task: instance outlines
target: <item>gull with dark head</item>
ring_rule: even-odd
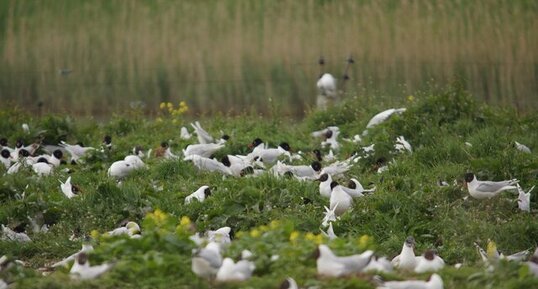
[[[493,182],[495,181],[479,181],[473,173],[466,173],[464,178],[469,193],[473,198],[478,199],[488,199],[497,196],[501,192],[507,190],[518,189],[514,185],[518,183],[517,179],[502,181]]]

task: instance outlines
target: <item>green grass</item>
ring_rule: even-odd
[[[248,109],[268,114],[269,98],[283,105],[281,113],[303,116],[306,108],[315,103],[316,89],[315,83],[320,73],[317,62],[321,54],[326,58],[326,70],[341,78],[346,58],[351,53],[356,61],[350,72],[351,80],[346,85],[348,91],[369,95],[375,92],[397,98],[423,88],[427,82],[444,85],[456,74],[468,79],[467,88],[478,98],[491,103],[516,106],[520,110],[526,111],[536,107],[538,42],[537,26],[538,2],[532,0],[418,1],[286,1],[226,0],[220,1],[66,0],[21,1],[0,0],[0,97],[37,112],[36,101],[41,99],[44,112],[67,112],[90,115],[106,115],[124,108],[134,101],[143,101],[150,112],[161,102],[186,100],[197,113],[224,111],[236,114]],[[72,73],[64,78],[57,72],[62,68],[72,69]]]
[[[330,242],[317,236],[327,201],[319,195],[316,183],[276,178],[266,175],[256,178],[223,178],[219,174],[199,172],[188,162],[147,159],[148,168],[129,176],[120,188],[106,176],[106,170],[113,161],[123,158],[134,145],[156,148],[162,140],[170,140],[174,151],[179,152],[188,142],[179,139],[179,126],[189,124],[187,119],[173,125],[171,118],[163,116],[162,121],[150,120],[136,112],[116,116],[102,123],[53,115],[38,118],[12,109],[0,110],[0,130],[11,142],[20,137],[30,142],[40,130],[47,141],[82,141],[88,145],[98,146],[103,135],[111,133],[115,148],[110,154],[96,154],[87,158],[85,165],[69,166],[73,182],[81,187],[83,195],[70,200],[60,193],[58,179],[64,179],[68,174],[59,170],[52,176],[38,179],[30,172],[24,171],[14,176],[3,176],[0,183],[0,224],[15,224],[42,211],[45,218],[56,222],[48,233],[30,234],[33,242],[21,245],[0,240],[0,252],[26,262],[26,267],[15,267],[0,273],[0,277],[18,284],[17,288],[276,288],[285,277],[292,276],[304,287],[315,286],[322,288],[374,288],[370,274],[337,279],[316,277],[315,261],[310,257],[318,240],[328,244],[339,254],[357,253],[371,247],[380,255],[396,256],[406,236],[413,235],[417,241],[417,254],[434,247],[448,264],[463,263],[463,268],[458,270],[449,265],[440,272],[447,288],[530,288],[538,286],[538,279],[528,276],[524,268],[517,264],[500,262],[493,273],[486,271],[472,242],[485,246],[488,239],[494,240],[501,251],[508,254],[538,246],[537,195],[531,198],[531,214],[518,211],[514,193],[506,192],[490,201],[464,200],[468,193],[461,185],[464,172],[473,171],[482,179],[497,180],[517,177],[525,189],[537,184],[538,158],[535,152],[529,155],[516,150],[512,145],[515,139],[535,150],[538,146],[538,119],[535,115],[519,116],[512,110],[481,105],[458,85],[443,89],[416,93],[414,100],[401,103],[370,98],[353,98],[325,112],[310,112],[302,122],[282,117],[270,121],[256,116],[220,117],[202,119],[202,126],[215,135],[221,130],[233,136],[217,157],[227,153],[247,153],[247,144],[258,136],[274,145],[286,140],[295,149],[308,153],[319,146],[319,141],[310,137],[309,132],[331,125],[339,125],[343,137],[350,137],[362,131],[371,116],[388,107],[407,107],[408,111],[371,130],[362,145],[376,143],[376,155],[361,159],[342,180],[356,175],[363,184],[374,183],[378,189],[373,195],[356,200],[352,211],[346,212],[334,227],[339,239]],[[203,231],[227,225],[234,229],[237,236],[224,255],[235,257],[244,249],[249,248],[255,255],[256,269],[253,278],[243,283],[213,284],[195,277],[190,268],[191,249],[195,247],[187,238],[194,230]],[[35,269],[61,259],[79,249],[80,241],[71,242],[67,239],[77,227],[84,234],[108,232],[124,219],[136,220],[142,227],[142,240],[95,238],[96,251],[90,257],[94,264],[114,260],[117,266],[101,278],[87,282],[71,281],[65,268],[43,278]],[[203,203],[184,204],[184,197],[205,183],[214,186],[214,194]],[[414,146],[413,154],[395,154],[390,152],[395,138],[401,134]],[[387,172],[378,175],[372,167],[380,156],[396,161]],[[427,274],[396,273],[385,277],[392,279],[426,278]],[[341,158],[361,148],[357,145],[342,141]],[[438,179],[459,182],[455,186],[437,187]],[[165,219],[159,221],[152,213],[156,208],[166,213]],[[19,128],[23,122],[29,123],[32,132],[28,136]],[[181,216],[188,216],[194,226],[179,225]],[[165,186],[163,192],[153,189],[152,182]],[[269,261],[273,254],[281,257],[275,262]],[[23,191],[27,193],[23,200],[18,197]]]

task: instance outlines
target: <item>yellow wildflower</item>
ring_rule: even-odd
[[[305,239],[309,240],[310,241],[314,241],[316,239],[316,235],[311,232],[309,232],[305,235]]]
[[[259,230],[255,228],[256,229],[251,230],[250,232],[250,236],[254,238],[256,238],[260,237],[261,234]]]
[[[372,238],[370,236],[366,235],[361,235],[363,236],[360,236],[358,241],[360,250],[361,249],[365,249],[368,248],[372,241]]]
[[[271,221],[269,225],[272,230],[273,230],[277,229],[280,225],[280,221],[276,220],[272,220],[274,221]]]
[[[265,225],[261,225],[259,228],[260,231],[265,232],[269,231],[269,227]]]
[[[183,226],[190,226],[191,222],[192,223],[189,217],[187,216],[182,216],[180,219],[180,225]]]
[[[166,105],[164,102],[161,102],[159,106],[160,109],[164,109]]]
[[[290,236],[289,240],[292,242],[294,242],[299,238],[300,234],[298,231],[293,231],[290,235]]]
[[[408,102],[413,102],[415,98],[414,97],[413,95],[409,95],[407,98]]]
[[[90,233],[91,238],[96,239],[98,238],[100,234],[99,233],[97,230],[92,230]]]

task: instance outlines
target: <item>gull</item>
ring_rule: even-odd
[[[90,244],[84,244],[83,242],[81,250],[75,253],[56,263],[55,263],[51,266],[52,268],[63,267],[67,266],[71,261],[75,260],[78,255],[82,253],[88,253],[94,250],[93,246]]]
[[[399,151],[397,152],[403,152],[407,151],[411,153],[412,153],[412,149],[411,145],[407,142],[403,136],[399,136],[396,140],[396,144],[394,146],[395,149]]]
[[[6,169],[7,170],[11,166],[12,160],[10,150],[3,148],[0,154],[0,160]]]
[[[338,136],[339,136],[340,132],[339,130],[333,130],[329,128],[326,133],[325,135],[326,139],[325,140],[321,142],[321,146],[324,147],[328,146],[332,149],[337,150],[339,150],[340,146],[340,145],[337,140]]]
[[[105,235],[110,236],[115,236],[128,235],[131,239],[136,239],[141,237],[140,232],[140,227],[136,222],[130,221],[124,225],[106,233],[105,234]]]
[[[132,150],[132,154],[137,156],[142,159],[143,158],[150,158],[152,151],[152,149],[150,149],[146,152],[144,152],[144,149],[140,146],[134,146]]]
[[[109,135],[105,135],[103,139],[102,146],[102,150],[100,151],[104,152],[105,150],[108,151],[112,150],[112,137]]]
[[[319,191],[321,196],[325,197],[330,198],[332,189],[331,188],[332,179],[330,175],[326,173],[323,173],[317,180],[320,182],[319,187]]]
[[[377,289],[443,289],[444,287],[442,278],[437,274],[435,273],[430,276],[429,281],[416,280],[394,281],[381,281]]]
[[[212,172],[219,172],[225,175],[233,175],[231,169],[222,163],[214,159],[198,156],[200,155],[191,155],[183,159],[186,160],[190,160],[192,161],[194,166],[195,166],[200,170]]]
[[[432,250],[427,250],[423,255],[423,256],[418,257],[418,261],[416,266],[414,270],[416,273],[435,272],[443,268],[445,264],[444,260],[440,257]]]
[[[313,137],[326,137],[328,131],[338,131],[339,133],[339,128],[336,126],[330,126],[324,129],[312,132],[311,135]]]
[[[374,272],[391,273],[393,270],[393,266],[391,262],[385,257],[379,257],[373,256],[369,264],[367,266],[363,271],[366,272]]]
[[[225,226],[214,231],[210,230],[207,232],[208,240],[211,242],[216,242],[222,244],[226,244],[231,243],[230,232],[231,234],[231,228],[227,226]]]
[[[294,279],[290,277],[287,277],[281,284],[279,288],[282,289],[299,289],[298,285]]]
[[[146,167],[144,163],[139,156],[135,155],[128,155],[122,160],[117,161],[113,163],[108,170],[108,175],[117,179],[123,178],[127,176],[134,170]]]
[[[342,257],[336,256],[327,245],[322,244],[317,247],[316,254],[317,258],[316,262],[318,275],[329,277],[339,277],[362,272],[366,267],[370,261],[374,253],[372,250],[368,250],[360,254]]]
[[[366,146],[362,147],[362,150],[366,153],[373,153],[375,151],[374,146],[375,148],[375,144],[371,144],[370,146]]]
[[[516,141],[515,142],[515,146],[519,151],[527,153],[531,153],[531,152],[530,148],[525,145],[520,143]]]
[[[327,173],[335,177],[339,175],[343,174],[348,171],[349,171],[352,166],[351,163],[353,160],[355,156],[354,155],[349,158],[345,160],[339,161],[337,161],[326,166],[321,170],[321,173]]]
[[[210,143],[206,143],[208,144],[193,144],[189,145],[183,150],[183,154],[185,158],[185,160],[190,156],[196,155],[207,158],[211,157],[215,152],[225,147],[224,143],[220,144]]]
[[[336,239],[337,237],[335,233],[334,232],[333,226],[331,221],[329,224],[329,227],[326,232],[322,230],[321,229],[321,233],[325,236],[330,240]]]
[[[404,243],[400,254],[392,259],[391,263],[396,267],[402,270],[413,271],[417,265],[418,259],[415,255],[414,250],[415,244],[415,240],[412,236],[408,236]]]
[[[221,159],[221,163],[225,166],[229,168],[231,172],[231,174],[237,177],[240,177],[243,170],[251,166],[251,164],[247,159],[246,157],[240,156],[242,157],[231,155],[226,155]]]
[[[27,123],[23,123],[22,126],[23,131],[27,134],[31,133],[30,132],[30,129],[28,124]]]
[[[367,130],[373,127],[378,125],[388,119],[392,114],[396,113],[400,114],[406,111],[406,108],[402,108],[396,109],[392,108],[381,112],[372,117],[368,123],[366,127],[366,129],[363,133],[363,136],[367,134]]]
[[[39,158],[38,158],[36,163],[32,164],[32,168],[35,173],[39,176],[47,176],[51,174],[53,169],[53,165],[49,164],[49,163],[46,158],[42,157],[41,157]]]
[[[95,149],[96,148],[90,147],[84,147],[82,143],[78,143],[74,145],[68,144],[66,142],[62,141],[61,142],[60,146],[64,148],[71,156],[71,163],[75,163],[88,152]]]
[[[372,188],[367,190],[363,188],[362,184],[356,179],[352,178],[349,182],[347,187],[342,187],[344,191],[353,197],[360,197],[364,196],[364,193],[369,193],[374,192],[376,188],[375,186]]]
[[[501,260],[505,260],[519,262],[523,261],[529,253],[529,250],[525,250],[506,256],[502,253],[500,253],[497,249],[496,243],[493,241],[488,239],[487,252],[483,249],[475,242],[474,244],[478,251],[481,257],[482,261],[486,264],[490,264],[491,262],[495,263]]]
[[[289,143],[283,142],[276,148],[265,148],[260,144],[254,148],[252,152],[248,155],[252,159],[259,157],[264,163],[269,164],[275,163],[280,156],[284,155],[291,159],[290,148]]]
[[[478,181],[476,177],[473,173],[465,173],[465,180],[469,194],[476,199],[482,199],[491,198],[497,195],[501,192],[505,190],[509,190],[518,188],[514,185],[519,181],[516,179],[495,182],[491,181]]]
[[[45,158],[49,164],[50,164],[55,167],[61,166],[60,165],[63,157],[63,153],[62,150],[58,149],[53,151],[52,155],[51,155],[46,154],[35,157],[38,159],[41,158]]]
[[[4,226],[3,224],[1,225],[2,229],[2,240],[5,240],[19,242],[30,242],[32,241],[28,236],[26,233],[20,232],[16,232],[9,228],[10,227]]]
[[[75,258],[75,262],[71,268],[70,273],[72,279],[79,279],[83,280],[92,279],[98,277],[112,268],[114,266],[111,264],[107,264],[107,263],[95,266],[90,266],[87,253],[83,252],[78,254]]]
[[[518,198],[517,200],[519,209],[526,212],[530,212],[530,202],[531,192],[534,188],[536,186],[531,187],[526,194],[519,184],[516,184],[518,191]]]
[[[337,182],[333,181],[331,185],[330,208],[332,210],[334,209],[335,215],[339,216],[346,212],[353,204],[353,200],[351,196],[344,191],[342,187]]]
[[[314,161],[311,165],[302,165],[296,166],[288,165],[281,163],[276,166],[276,171],[273,172],[278,175],[283,175],[287,172],[291,172],[295,176],[299,178],[313,179],[317,179],[320,171],[321,171],[321,165],[318,161]]]
[[[219,243],[213,242],[209,242],[204,248],[195,251],[194,255],[191,262],[191,268],[194,273],[199,277],[211,279],[215,277],[218,271],[222,264],[222,256],[220,251],[221,247]]]
[[[169,160],[175,160],[179,159],[179,156],[176,155],[172,152],[170,147],[168,143],[166,142],[162,142],[159,148],[155,150],[155,156],[158,157],[162,157]]]
[[[534,253],[531,257],[529,261],[525,263],[528,267],[529,268],[529,272],[536,277],[538,277],[538,248],[537,248]]]
[[[206,199],[205,198],[211,195],[211,191],[209,187],[210,186],[205,185],[203,186],[202,186],[194,192],[186,197],[185,200],[185,204],[189,204],[194,199],[199,200],[197,201],[202,202]]]
[[[317,82],[317,87],[320,94],[321,95],[329,98],[333,98],[336,97],[337,92],[336,83],[336,78],[332,75],[329,73],[323,73]]]
[[[214,139],[208,132],[203,129],[198,121],[193,122],[195,123],[191,123],[191,125],[194,129],[194,131],[197,135],[199,143],[200,144],[207,144],[214,143]],[[225,135],[223,135],[220,140],[215,143],[220,144],[224,144],[229,138],[229,136]]]
[[[80,189],[79,191],[78,187],[72,185],[71,182],[71,176],[69,176],[65,182],[64,184],[60,179],[59,182],[61,183],[60,187],[63,194],[70,199],[76,196],[80,193]]]
[[[243,281],[249,279],[252,275],[253,270],[254,272],[255,267],[254,262],[246,260],[241,260],[236,263],[230,258],[225,258],[222,263],[222,265],[219,269],[216,276],[216,280],[221,282],[234,281]]]
[[[322,225],[323,227],[327,227],[330,223],[340,218],[336,215],[335,211],[338,207],[338,205],[340,204],[336,203],[333,209],[329,209],[328,207],[324,206],[325,211],[325,215],[322,221]]]
[[[181,126],[180,133],[180,138],[184,140],[187,140],[191,138],[192,137],[187,128],[183,126],[182,128]]]

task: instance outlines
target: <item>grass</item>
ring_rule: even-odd
[[[460,86],[456,85],[443,89],[416,93],[415,98],[404,103],[391,101],[373,104],[373,99],[353,98],[325,112],[312,112],[301,122],[282,117],[270,121],[256,116],[218,117],[202,120],[202,125],[214,135],[221,130],[233,136],[217,157],[230,153],[247,153],[247,145],[257,136],[274,145],[287,140],[294,150],[306,152],[307,164],[312,157],[307,153],[320,146],[319,141],[310,137],[309,132],[337,124],[346,138],[362,131],[371,116],[387,107],[406,106],[408,111],[371,130],[360,146],[342,141],[341,158],[371,143],[376,143],[376,154],[360,160],[342,180],[356,175],[363,184],[374,183],[378,189],[373,195],[356,200],[352,211],[346,213],[333,226],[339,238],[331,242],[319,236],[323,210],[328,201],[319,195],[316,183],[276,178],[266,175],[256,178],[224,178],[218,174],[199,172],[188,162],[147,159],[148,169],[136,172],[127,178],[120,188],[106,176],[106,170],[113,161],[124,158],[135,144],[147,148],[157,147],[162,140],[171,140],[172,149],[177,152],[191,141],[179,140],[179,127],[188,123],[186,119],[174,124],[171,117],[162,116],[162,120],[150,120],[138,112],[116,116],[103,123],[54,115],[35,117],[13,109],[1,110],[0,131],[12,142],[19,137],[31,142],[39,130],[47,141],[82,141],[88,145],[98,146],[103,135],[112,134],[114,149],[108,154],[96,154],[87,158],[85,165],[64,165],[72,170],[73,183],[78,184],[83,192],[79,198],[67,199],[60,193],[58,180],[68,175],[59,169],[53,176],[39,179],[30,172],[23,171],[16,175],[3,176],[0,185],[0,223],[11,225],[26,221],[26,217],[42,213],[47,221],[55,223],[48,233],[29,233],[34,242],[23,244],[0,241],[0,252],[26,262],[26,267],[17,266],[0,273],[0,277],[17,284],[19,288],[276,288],[285,277],[292,276],[304,287],[315,286],[322,288],[374,288],[369,274],[337,279],[316,277],[315,262],[310,256],[318,241],[328,243],[339,254],[357,253],[371,247],[379,254],[391,257],[398,253],[406,236],[413,235],[417,241],[417,254],[434,247],[448,264],[464,263],[462,269],[447,267],[440,272],[447,288],[530,288],[538,285],[538,279],[530,277],[521,264],[500,262],[493,273],[486,271],[472,242],[485,246],[488,239],[494,240],[501,251],[508,254],[538,246],[537,195],[531,197],[531,214],[518,211],[514,193],[507,192],[489,201],[463,200],[469,194],[461,185],[463,173],[473,171],[482,179],[498,180],[517,177],[525,189],[537,184],[538,164],[536,153],[525,154],[511,146],[515,139],[535,150],[538,146],[538,120],[535,115],[519,116],[513,110],[496,108],[479,104]],[[191,249],[195,247],[187,238],[192,232],[218,228],[226,225],[234,229],[236,238],[225,254],[234,257],[247,247],[255,254],[256,268],[253,278],[243,283],[213,284],[195,277],[190,268]],[[80,241],[68,241],[69,237],[76,228],[83,234],[92,235],[96,250],[90,257],[93,263],[116,260],[116,267],[102,278],[86,282],[71,281],[65,268],[44,278],[34,270],[79,250]],[[142,240],[119,238],[110,239],[98,235],[115,228],[125,218],[142,224]],[[205,183],[215,187],[213,194],[203,203],[184,204],[184,197]],[[414,154],[393,154],[391,150],[395,137],[402,135],[413,145]],[[377,174],[373,167],[379,156],[396,161],[387,172]],[[385,277],[392,279],[426,278],[427,274],[396,273]],[[459,183],[448,187],[436,186],[439,179]],[[30,125],[31,133],[26,135],[19,127],[24,121]],[[163,191],[154,190],[152,183],[163,186]],[[277,261],[270,261],[272,254],[281,256]],[[25,199],[19,198],[25,190]]]
[[[75,0],[18,1],[0,0],[0,96],[36,111],[36,101],[42,100],[44,112],[67,112],[90,115],[106,115],[142,100],[149,112],[162,101],[186,100],[196,112],[204,114],[223,111],[235,114],[250,110],[269,114],[269,98],[281,105],[281,112],[290,115],[303,115],[314,102],[316,94],[315,82],[319,74],[317,60],[321,54],[327,61],[326,70],[341,78],[347,56],[351,53],[356,61],[351,70],[351,81],[346,85],[350,95],[378,93],[398,98],[424,88],[426,83],[445,85],[456,74],[468,79],[467,88],[475,96],[490,103],[515,106],[524,112],[538,107],[534,93],[538,90],[536,76],[538,41],[536,32],[538,4],[533,0],[471,1],[285,1],[271,2],[226,0],[222,1],[91,1]],[[72,73],[63,77],[57,71],[62,68],[72,69]]]

